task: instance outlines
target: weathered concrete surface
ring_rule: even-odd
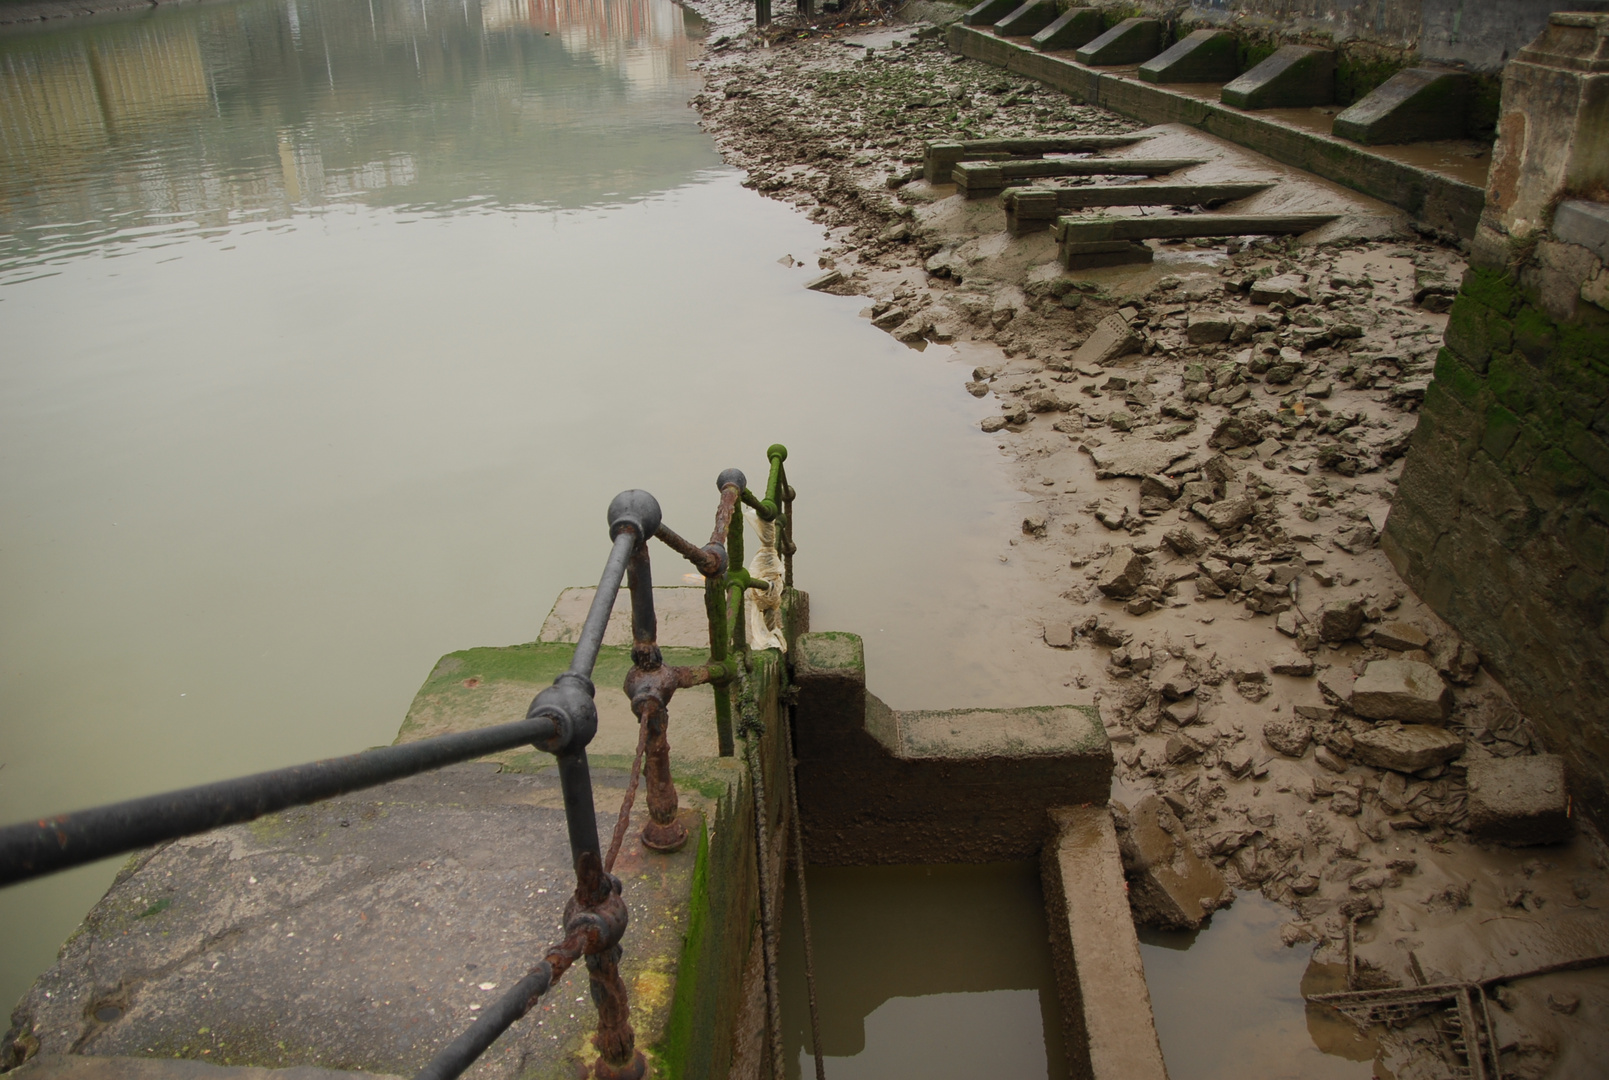
[[[1226,82],[1236,77],[1238,70],[1238,41],[1228,30],[1199,29],[1183,37],[1163,52],[1141,65],[1137,73],[1142,80],[1153,83]]]
[[[1123,881],[1121,857],[1110,811],[1102,805],[1055,809],[1051,813],[1055,831],[1042,852],[1042,874],[1067,1045],[1074,1076],[1082,1080],[1166,1080],[1167,1074],[1156,1034],[1149,993]]]
[[[797,700],[795,719],[799,794],[806,847],[814,864],[841,865],[994,861],[1033,856],[1046,840],[1051,806],[1106,802],[1113,760],[1110,745],[1094,706],[1063,706],[1028,709],[901,712],[892,710],[866,691],[863,650],[857,635],[835,633],[801,635],[793,659]]]
[[[1233,893],[1219,870],[1194,854],[1187,831],[1162,799],[1153,795],[1141,799],[1117,825],[1124,871],[1129,883],[1129,900],[1136,924],[1171,929],[1197,929],[1211,913],[1232,901]]]
[[[1290,108],[1327,104],[1334,100],[1335,53],[1329,50],[1297,45],[1285,45],[1250,70],[1225,85],[1221,92],[1221,100],[1227,105],[1244,109]]]
[[[1160,51],[1161,24],[1157,19],[1131,18],[1120,22],[1076,51],[1076,57],[1081,63],[1099,66],[1108,66],[1136,64],[1149,59]]]
[[[223,1066],[195,1060],[92,1056],[73,1054],[40,1054],[11,1073],[18,1080],[355,1080],[360,1076],[370,1080],[399,1080],[382,1074],[366,1073],[359,1074],[304,1066],[281,1069],[268,1069],[249,1066]]]
[[[474,1020],[476,1012],[524,975],[561,931],[563,906],[574,885],[557,776],[501,773],[495,765],[470,763],[166,845],[135,857],[18,1007],[12,1041],[29,1034],[43,1053],[179,1057],[273,1068],[303,1066],[411,1075]],[[663,1035],[686,922],[697,844],[668,857],[628,842],[615,866],[631,913],[623,968],[640,1045],[651,1046]],[[501,1038],[469,1073],[477,1078],[569,1076],[576,1063],[593,1059],[587,1036],[594,1021],[582,970],[568,974],[540,1007]],[[599,831],[608,837],[619,804],[624,777],[595,776]]]
[[[1367,145],[1392,144],[1459,138],[1465,132],[1467,100],[1473,88],[1470,75],[1454,70],[1419,67],[1401,70],[1369,94],[1337,115],[1332,128],[1333,135]]]
[[[954,51],[1041,81],[1078,99],[1151,124],[1186,124],[1260,152],[1284,164],[1294,166],[1402,208],[1423,224],[1463,237],[1473,236],[1484,199],[1484,186],[1452,171],[1427,167],[1389,148],[1372,150],[1268,114],[1238,110],[1179,88],[1148,83],[1121,71],[1102,70],[1080,63],[1069,55],[1046,54],[1021,43],[954,24],[948,29],[948,44]]]
[[[1018,6],[1015,0],[982,0],[978,4],[968,9],[963,15],[961,21],[965,26],[991,26],[999,19],[1008,14]]]
[[[1569,838],[1572,830],[1571,807],[1563,757],[1544,754],[1532,756],[1482,759],[1470,762],[1467,780],[1469,792],[1469,828],[1474,837],[1516,846],[1560,843]]]

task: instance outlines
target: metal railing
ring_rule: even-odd
[[[741,502],[778,527],[777,547],[784,560],[784,588],[792,587],[792,489],[785,480],[786,448],[775,444],[766,451],[771,465],[763,499],[749,490],[743,473],[733,468],[720,473],[715,527],[708,543],[697,547],[664,525],[658,500],[644,490],[625,491],[612,500],[607,515],[612,546],[568,669],[534,697],[524,720],[362,752],[0,828],[0,887],[91,862],[529,744],[556,757],[576,882],[565,910],[563,938],[516,984],[423,1068],[416,1080],[450,1080],[463,1072],[510,1026],[524,1016],[576,961],[584,957],[598,1014],[596,1077],[631,1080],[645,1076],[646,1060],[636,1045],[619,966],[628,918],[621,882],[610,872],[627,833],[640,776],[646,771],[649,820],[640,832],[643,845],[663,853],[679,850],[688,840],[670,770],[667,707],[676,688],[713,684],[721,756],[734,754],[731,687],[745,684],[748,661],[742,599],[746,590],[772,587],[744,570]],[[607,853],[600,846],[586,749],[598,727],[591,676],[623,578],[631,597],[633,666],[623,685],[639,724],[639,739],[624,799]],[[648,540],[656,537],[690,562],[704,578],[710,641],[709,663],[690,667],[666,666],[658,645]]]

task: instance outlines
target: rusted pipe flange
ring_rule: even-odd
[[[687,828],[678,817],[667,824],[651,820],[645,824],[641,834],[641,841],[644,846],[654,851],[667,854],[676,852],[682,849],[688,841],[690,834]]]

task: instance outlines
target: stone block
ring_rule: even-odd
[[[1560,843],[1571,835],[1571,809],[1563,757],[1545,753],[1541,755],[1486,759],[1470,762],[1467,776],[1469,829],[1476,838],[1515,846]]]
[[[1464,744],[1461,738],[1441,727],[1415,724],[1407,725],[1386,724],[1353,736],[1353,754],[1363,764],[1404,773],[1411,773],[1456,759],[1464,753]]]
[[[1555,237],[1562,242],[1579,245],[1590,251],[1601,261],[1609,264],[1609,205],[1581,200],[1568,200],[1559,204],[1554,214],[1553,229]]]
[[[1001,36],[1029,36],[1043,29],[1057,18],[1056,0],[1027,0],[994,24],[994,31]]]
[[[1361,602],[1354,599],[1328,603],[1320,610],[1317,620],[1317,632],[1321,641],[1334,643],[1345,642],[1356,637],[1364,622],[1364,614]]]
[[[1269,215],[1247,214],[1232,215],[1218,214],[1185,215],[1168,217],[1071,216],[1059,219],[1056,228],[1057,239],[1064,243],[1078,243],[1250,235],[1292,235],[1310,231],[1333,221],[1339,215],[1311,213]],[[1154,159],[1145,162],[1162,172],[1187,167],[1200,161]]]
[[[1375,629],[1371,636],[1371,642],[1380,647],[1400,652],[1429,649],[1430,641],[1429,635],[1419,627],[1402,621],[1391,621],[1382,624]]]
[[[1334,51],[1287,44],[1253,68],[1224,86],[1220,98],[1224,104],[1243,109],[1292,108],[1327,104],[1334,100],[1335,55]]]
[[[1086,364],[1103,365],[1136,350],[1139,346],[1139,339],[1127,322],[1118,315],[1112,314],[1103,319],[1074,355],[1072,363],[1075,367]],[[1149,468],[1147,472],[1158,471]]]
[[[1187,340],[1193,344],[1207,344],[1226,341],[1230,337],[1234,324],[1230,315],[1220,312],[1193,312],[1188,317],[1186,331]]]
[[[1096,66],[1115,66],[1141,63],[1154,57],[1160,50],[1162,26],[1158,19],[1129,17],[1077,50],[1075,56],[1080,63]]]
[[[1109,241],[1089,243],[1062,243],[1058,245],[1058,259],[1067,270],[1091,269],[1114,266],[1149,264],[1154,260],[1154,251],[1146,244],[1130,241]]]
[[[1398,144],[1432,140],[1463,138],[1466,125],[1466,103],[1473,81],[1469,74],[1447,69],[1421,67],[1401,70],[1372,92],[1337,115],[1331,131],[1335,136],[1366,145]]]
[[[1097,580],[1097,587],[1104,595],[1116,599],[1126,598],[1132,595],[1144,581],[1147,559],[1125,545],[1114,550],[1105,563]]]
[[[963,24],[969,26],[991,26],[1000,19],[1009,14],[1019,6],[1018,0],[980,0],[982,1],[966,11],[961,18]]]
[[[1300,758],[1304,756],[1312,738],[1310,725],[1301,719],[1282,720],[1276,719],[1265,723],[1263,729],[1263,737],[1268,746],[1285,756],[1293,758]]]
[[[1128,815],[1127,826],[1117,835],[1125,873],[1129,880],[1129,902],[1137,924],[1169,929],[1197,929],[1215,909],[1227,903],[1233,894],[1217,869],[1195,855],[1185,829],[1161,798],[1152,794],[1140,800]]]
[[[1184,37],[1159,55],[1141,65],[1138,72],[1140,79],[1153,83],[1226,82],[1236,77],[1238,69],[1238,49],[1235,35],[1225,30],[1199,29]]]
[[[1100,10],[1090,7],[1073,7],[1064,12],[1051,23],[1032,37],[1031,42],[1037,50],[1046,51],[1076,49],[1089,43],[1104,31]]]
[[[1395,659],[1370,662],[1354,685],[1350,702],[1352,709],[1360,715],[1373,719],[1413,723],[1439,724],[1444,722],[1452,706],[1452,692],[1434,667],[1417,661]]]
[[[1248,298],[1251,303],[1262,305],[1277,303],[1290,307],[1309,301],[1306,279],[1296,274],[1280,274],[1256,281],[1250,288]]]

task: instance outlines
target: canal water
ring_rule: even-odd
[[[139,17],[74,20],[0,36],[0,821],[9,821],[389,742],[424,675],[447,650],[532,640],[561,587],[594,582],[608,548],[603,509],[625,487],[655,491],[673,528],[695,537],[711,525],[719,470],[735,464],[761,483],[768,444],[787,443],[798,511],[799,574],[821,624],[865,633],[877,688],[898,704],[933,705],[1045,696],[969,647],[1011,603],[993,548],[1012,527],[1010,487],[976,421],[989,409],[962,391],[967,364],[945,347],[916,353],[866,325],[859,301],[805,291],[824,234],[791,209],[742,189],[689,109],[699,23],[670,0],[246,0],[158,9]],[[101,865],[0,894],[0,1000],[14,1001],[109,882],[116,865]],[[683,571],[661,556],[661,582]]]

